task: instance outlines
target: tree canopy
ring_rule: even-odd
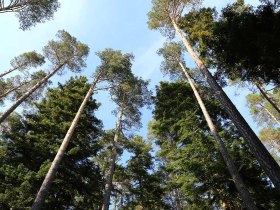
[[[11,12],[15,12],[19,20],[21,29],[24,30],[30,29],[31,27],[36,25],[38,23],[42,23],[53,18],[54,14],[58,9],[60,7],[60,3],[56,0],[9,0],[11,2],[7,3],[3,2],[5,1],[1,1],[0,6],[0,13]]]
[[[34,111],[25,113],[24,116],[16,114],[9,117],[8,126],[2,131],[1,144],[1,182],[0,203],[6,203],[12,208],[30,207],[37,191],[62,140],[75,114],[71,111],[77,110],[85,94],[90,86],[84,76],[77,78],[72,78],[64,84],[60,84],[57,88],[49,89],[44,99],[40,102],[35,104]],[[76,129],[69,147],[46,201],[44,208],[69,208],[69,206],[90,209],[96,207],[102,198],[102,178],[100,174],[99,169],[90,159],[97,154],[100,148],[96,142],[101,132],[101,122],[93,115],[98,106],[92,97],[86,106],[85,111],[81,117],[81,121]]]
[[[189,86],[183,83],[162,83],[157,89],[157,93],[155,99],[154,121],[151,125],[151,129],[156,143],[160,148],[158,156],[162,161],[162,166],[166,174],[166,187],[170,190],[178,191],[172,196],[167,200],[175,205],[183,205],[183,208],[188,208],[199,209],[203,206],[205,208],[212,208],[222,202],[227,208],[232,209],[240,208],[242,204],[232,180],[209,132],[206,123],[198,106],[193,99],[192,92]],[[265,181],[263,173],[258,164],[256,164],[252,155],[242,139],[236,131],[216,100],[209,98],[205,102],[216,125],[223,128],[220,134],[236,164],[243,179],[255,198],[258,208],[276,208],[279,204],[277,200],[278,193],[271,187],[269,182]],[[269,200],[261,199],[262,196],[269,196]]]

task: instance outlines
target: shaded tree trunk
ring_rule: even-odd
[[[51,77],[64,66],[66,62],[61,64],[54,69],[46,76],[35,85],[23,95],[7,110],[0,116],[0,123],[2,123],[17,107],[27,98],[34,92],[42,85],[47,82],[47,80]]]
[[[193,59],[204,76],[205,79],[214,93],[217,98],[223,106],[232,121],[248,144],[251,150],[254,154],[259,163],[275,186],[280,191],[280,167],[262,143],[243,117],[229,98],[223,90],[219,85],[206,67],[194,51],[192,47],[179,28],[174,20],[171,21],[176,31],[180,37],[184,44],[187,50],[190,54]]]
[[[100,75],[101,74],[97,75],[93,83],[87,93],[76,114],[74,119],[71,124],[71,125],[66,134],[59,149],[43,182],[32,206],[32,210],[37,210],[41,209],[48,192],[49,189],[57,171],[60,163],[66,150],[69,143],[83,111],[86,105],[86,104],[93,92],[95,87],[99,80],[100,76]]]
[[[250,194],[245,185],[236,167],[235,166],[233,161],[229,155],[225,146],[219,135],[215,126],[198,92],[192,80],[187,71],[181,62],[179,62],[180,65],[193,91],[201,109],[206,120],[209,128],[217,144],[218,144],[219,150],[223,158],[232,177],[236,187],[239,192],[244,203],[246,207],[250,210],[255,210],[257,209],[252,198],[251,198]]]
[[[105,193],[104,193],[102,210],[109,210],[110,201],[110,197],[112,189],[112,182],[115,164],[117,156],[117,145],[119,140],[119,136],[121,131],[121,125],[123,113],[123,107],[121,107],[119,114],[118,120],[117,122],[116,129],[113,142],[112,154],[110,160],[109,166],[109,170],[106,178],[105,189]]]
[[[261,93],[261,94],[275,109],[280,115],[280,107],[272,96],[269,95],[265,89],[261,84],[260,82],[256,81],[254,81],[255,84]]]

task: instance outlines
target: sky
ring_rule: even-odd
[[[13,13],[1,13],[0,24],[0,58],[1,68],[0,72],[10,68],[10,60],[14,57],[24,52],[36,50],[39,53],[49,40],[54,39],[58,30],[64,29],[80,41],[86,44],[90,47],[90,53],[87,59],[87,67],[79,74],[86,76],[92,81],[91,75],[99,63],[99,59],[95,54],[95,52],[104,50],[106,48],[112,48],[116,50],[120,50],[124,53],[132,53],[136,56],[133,65],[133,72],[138,76],[150,80],[150,88],[154,91],[156,85],[163,80],[168,80],[167,76],[163,78],[160,68],[161,59],[156,52],[163,44],[166,40],[159,32],[155,31],[149,30],[147,26],[147,13],[151,10],[151,5],[150,1],[136,0],[138,1],[124,0],[60,0],[61,4],[61,8],[55,14],[53,20],[37,25],[29,30],[25,31],[20,30],[18,20]],[[102,105],[96,115],[103,121],[104,129],[111,129],[115,127],[116,119],[109,110],[113,110],[114,106],[106,93],[102,92],[94,96]],[[226,92],[241,113],[256,133],[259,129],[253,121],[246,106],[245,97],[249,92],[243,89],[237,97],[235,87],[225,89]],[[145,137],[147,132],[147,124],[152,118],[151,110],[144,109],[142,119],[143,128],[138,133]],[[215,7],[219,10],[229,3],[235,2],[233,0],[206,0],[202,5]],[[54,87],[59,82],[66,81],[69,77],[77,74],[68,72],[62,76],[55,75],[52,79]],[[186,57],[188,67],[194,67],[194,64],[190,58]],[[258,0],[248,0],[244,3],[256,5]],[[0,111],[4,111],[7,107],[0,107]],[[48,69],[47,65],[44,69]]]

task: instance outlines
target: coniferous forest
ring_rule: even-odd
[[[142,57],[161,61],[156,65],[145,63],[155,69],[152,73],[145,73],[146,69],[134,70],[139,64],[138,56],[132,51],[115,48],[113,44],[98,50],[86,42],[92,34],[80,35],[66,30],[63,25],[43,46],[26,44],[28,50],[15,54],[7,60],[5,54],[9,54],[9,47],[0,47],[0,54],[2,66],[0,73],[0,210],[19,210],[23,209],[40,210],[238,210],[280,210],[280,0],[253,0],[249,3],[244,0],[221,1],[223,6],[212,0],[205,3],[201,0],[151,0],[145,2],[149,10],[141,17],[146,29],[133,38],[135,46],[143,44],[145,33],[157,33],[160,44],[151,54]],[[1,36],[6,37],[4,28],[9,26],[17,34],[27,34],[54,21],[65,5],[75,3],[64,0],[0,0],[0,14]],[[136,30],[137,23],[123,11],[119,16],[132,23],[120,45],[127,45],[130,30]],[[106,33],[111,29],[101,20],[96,20],[105,29],[96,33]],[[1,17],[15,19],[17,25],[1,22]],[[120,30],[123,23],[115,23],[112,17],[106,14],[113,24],[119,24]],[[35,42],[45,35],[39,34],[32,38]],[[25,45],[25,39],[19,37],[21,45]],[[104,13],[107,8],[94,8]],[[90,21],[84,27],[85,32],[90,26]],[[85,7],[90,2],[81,0]],[[109,36],[118,36],[119,30]],[[82,24],[80,20],[69,24]],[[240,90],[245,97],[238,97]],[[240,111],[240,103],[246,104]],[[160,76],[155,74],[156,69],[160,71]],[[84,9],[77,10],[81,15]],[[116,1],[121,5],[125,1]],[[11,43],[11,48],[18,47]],[[154,77],[161,78],[154,82]]]

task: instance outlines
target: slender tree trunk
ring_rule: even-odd
[[[280,107],[272,96],[269,95],[265,89],[261,84],[260,82],[256,81],[254,81],[255,84],[261,93],[264,98],[277,110],[280,115]]]
[[[109,169],[108,174],[106,178],[105,189],[105,193],[104,193],[102,210],[109,210],[110,201],[110,197],[112,189],[112,182],[114,170],[114,168],[117,156],[117,145],[119,140],[119,136],[121,131],[121,125],[123,113],[123,107],[121,107],[118,119],[115,133],[113,145],[111,159],[110,157]]]
[[[5,97],[12,92],[29,83],[34,80],[29,80],[31,81],[25,82],[21,84],[16,87],[10,89],[4,93],[5,94],[0,95],[0,100]]]
[[[279,125],[280,125],[280,121],[268,110],[265,106],[261,105],[264,109],[275,122]]]
[[[254,132],[232,102],[223,90],[219,85],[206,67],[196,54],[190,44],[181,31],[174,20],[171,21],[176,31],[182,40],[186,48],[190,54],[204,76],[205,79],[214,93],[217,98],[223,106],[230,118],[233,122],[243,137],[247,142],[251,150],[254,154],[259,163],[266,173],[276,188],[280,191],[280,167],[267,150]]]
[[[187,71],[181,62],[179,62],[180,65],[193,91],[201,109],[206,120],[209,128],[217,144],[218,144],[219,150],[223,158],[232,177],[236,187],[239,192],[244,203],[246,207],[250,210],[255,210],[257,209],[252,198],[251,198],[250,194],[245,185],[238,171],[235,166],[233,161],[229,155],[225,146],[219,135],[213,122],[196,88],[192,80]]]
[[[66,150],[69,143],[83,111],[86,105],[86,104],[93,92],[95,87],[99,80],[100,76],[100,73],[95,79],[93,83],[87,93],[77,112],[73,121],[72,121],[71,125],[66,134],[58,151],[45,178],[43,182],[32,206],[32,210],[37,210],[41,209],[44,202],[46,196],[57,171],[60,163]]]
[[[20,67],[17,67],[10,69],[0,74],[0,78],[1,78],[10,73],[18,69]]]
[[[62,64],[61,64],[54,69],[46,76],[35,85],[23,95],[7,110],[0,116],[0,123],[2,123],[17,107],[27,98],[34,92],[42,85],[47,82],[48,79],[52,76],[66,64],[64,63]]]

